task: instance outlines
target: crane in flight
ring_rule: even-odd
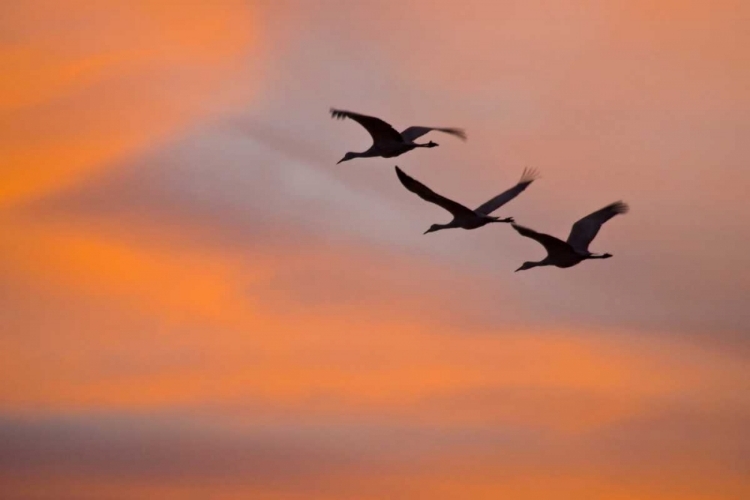
[[[369,149],[363,152],[348,152],[337,164],[357,158],[364,158],[377,157],[390,158],[399,156],[416,148],[429,148],[438,147],[437,143],[430,141],[426,143],[414,143],[415,140],[432,131],[438,131],[458,137],[466,141],[466,134],[462,129],[437,127],[413,126],[399,132],[386,122],[378,118],[343,110],[333,109],[332,107],[331,112],[332,117],[338,119],[353,119],[368,131],[372,138],[373,142]]]

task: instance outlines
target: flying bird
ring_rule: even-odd
[[[532,239],[540,243],[546,250],[548,254],[543,260],[536,262],[525,261],[515,272],[539,266],[555,266],[561,268],[566,268],[574,266],[587,259],[605,259],[613,257],[610,253],[598,254],[591,253],[588,249],[589,245],[596,236],[603,224],[618,214],[626,214],[630,208],[624,202],[618,201],[586,216],[575,223],[566,242],[552,236],[515,224],[511,226],[521,235]]]
[[[436,193],[426,186],[408,175],[396,166],[396,172],[399,179],[406,188],[424,200],[442,207],[453,215],[453,220],[447,224],[433,224],[424,234],[444,229],[454,228],[473,229],[478,228],[490,223],[514,223],[513,217],[502,219],[489,215],[493,212],[513,199],[526,189],[537,177],[536,170],[524,169],[521,179],[516,185],[486,202],[474,210],[468,208],[463,205]]]
[[[412,126],[399,133],[388,123],[378,118],[347,111],[332,108],[330,111],[333,118],[342,119],[348,118],[354,120],[366,129],[372,137],[373,143],[369,149],[363,152],[349,152],[336,164],[356,158],[382,157],[387,158],[395,157],[417,148],[429,148],[438,147],[437,143],[430,141],[426,143],[414,143],[415,140],[432,131],[438,131],[458,137],[466,141],[466,135],[463,129],[434,127]]]

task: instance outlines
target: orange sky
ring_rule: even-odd
[[[742,2],[515,2],[381,1],[373,3],[222,0],[210,3],[38,1],[0,7],[0,57],[6,72],[0,87],[0,223],[0,490],[3,498],[289,498],[742,499],[750,497],[750,374],[747,186],[750,124],[749,7]],[[574,220],[616,199],[626,199],[633,211],[607,224],[592,246],[616,257],[575,267],[512,273],[522,262],[542,257],[543,250],[505,227],[421,235],[447,215],[402,190],[393,173],[395,163],[446,195],[478,204],[516,181],[524,166],[536,166],[543,176],[503,212],[536,229],[564,236]],[[353,123],[329,120],[330,105],[379,115],[401,128],[415,124],[464,126],[470,141],[435,138],[442,146],[390,160],[366,159],[335,166],[343,153],[367,148],[367,135]]]

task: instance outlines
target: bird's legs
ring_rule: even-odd
[[[415,143],[415,147],[431,148],[436,147],[440,144],[438,144],[432,141],[431,141],[427,143],[419,144]]]
[[[488,222],[493,223],[515,223],[515,221],[513,217],[509,217],[507,218],[501,219],[497,217],[494,217]]]

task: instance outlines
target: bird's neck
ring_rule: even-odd
[[[461,227],[461,224],[455,219],[450,222],[451,223],[443,224],[433,224],[428,232],[435,232],[440,230],[453,228],[457,228]]]
[[[359,153],[353,153],[354,157],[365,158],[380,156],[381,152],[377,149],[375,145],[371,147],[366,151]]]
[[[551,264],[547,262],[549,258],[545,258],[544,260],[536,262],[530,261],[524,262],[523,266],[520,268],[515,271],[528,270],[537,267],[551,265]]]

